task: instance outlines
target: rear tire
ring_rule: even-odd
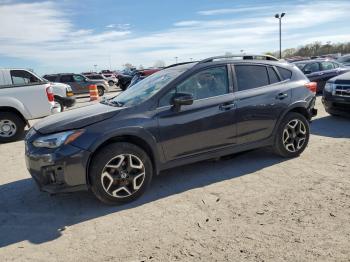
[[[90,178],[92,191],[97,198],[104,203],[112,205],[130,202],[141,196],[145,191],[149,185],[152,179],[153,171],[152,163],[146,152],[134,144],[123,142],[119,142],[110,144],[101,149],[93,158],[90,165]]]
[[[63,112],[64,111],[64,107],[63,103],[60,99],[56,98],[55,99],[55,103],[57,103],[60,108],[60,112]]]
[[[296,157],[300,155],[304,151],[308,144],[310,132],[309,122],[307,120],[303,115],[295,112],[289,112],[284,118],[280,124],[277,130],[274,146],[275,153],[283,157],[290,158]]]
[[[113,86],[114,84],[114,82],[110,80],[109,83],[108,81],[109,86]]]
[[[24,129],[26,124],[23,120],[18,114],[10,112],[0,112],[0,143],[4,143],[16,141],[24,137]]]

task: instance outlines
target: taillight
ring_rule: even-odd
[[[54,96],[51,85],[50,86],[46,88],[46,92],[47,96],[49,102],[54,102]]]
[[[316,93],[317,89],[317,83],[315,82],[308,82],[310,83],[306,83],[305,85],[306,89],[307,87],[311,92]]]

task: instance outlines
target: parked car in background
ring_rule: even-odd
[[[148,69],[140,70],[135,74],[131,80],[131,81],[127,88],[129,88],[142,80],[148,76],[149,76],[161,70],[162,69],[157,68],[155,69]]]
[[[93,84],[97,86],[99,96],[103,96],[105,92],[109,92],[109,86],[106,80],[91,80],[89,79],[85,76],[80,74],[66,73],[62,73],[60,74],[56,74],[44,75],[43,77],[49,81],[52,82],[56,82],[68,84],[72,89],[75,95],[76,94],[89,93],[89,86]]]
[[[350,72],[349,72],[333,78],[328,81],[325,86],[323,93],[322,102],[327,112],[332,115],[345,115],[350,116]]]
[[[350,69],[339,63],[335,61],[326,59],[317,59],[313,60],[307,60],[295,62],[293,63],[302,70],[302,71],[309,79],[311,81],[317,82],[317,92],[320,93],[322,92],[327,80],[338,75],[348,72]]]
[[[338,62],[344,65],[345,66],[350,67],[350,54],[346,54],[348,55],[344,55],[338,58],[337,61]]]
[[[137,71],[133,71],[131,74],[119,74],[117,77],[118,81],[118,85],[121,90],[125,91],[130,84],[133,78],[137,73]]]
[[[41,78],[32,72],[24,69],[0,69],[0,143],[15,141],[23,137],[25,126],[28,125],[28,120],[44,117],[49,115],[55,112],[54,96],[52,90],[51,84]]]
[[[57,108],[58,106],[60,112],[63,112],[66,107],[68,108],[74,106],[76,102],[76,97],[75,97],[71,87],[67,84],[59,83],[52,82],[51,84],[54,95],[54,97],[55,103]]]
[[[115,204],[132,201],[143,194],[154,176],[167,169],[182,165],[261,147],[271,146],[278,155],[289,158],[299,156],[307,147],[310,133],[309,122],[316,113],[314,108],[316,84],[310,82],[300,70],[291,64],[264,60],[231,60],[227,57],[212,57],[199,62],[174,66],[157,72],[113,98],[103,100],[101,103],[77,109],[47,118],[35,124],[26,137],[26,148],[25,153],[27,168],[41,190],[55,193],[91,189],[97,198],[106,203]]]
[[[118,81],[117,76],[116,78],[115,74],[111,73],[103,73],[102,75],[105,77],[107,81],[110,86],[117,85]]]

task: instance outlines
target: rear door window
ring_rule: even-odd
[[[322,71],[326,70],[330,70],[334,69],[334,65],[333,63],[328,61],[323,61],[325,62],[321,62],[321,65]]]
[[[334,68],[338,68],[340,65],[338,63],[334,63],[333,61],[333,64]]]
[[[64,83],[74,82],[73,76],[71,75],[62,75],[61,78],[61,82]]]
[[[74,75],[73,77],[75,82],[82,82],[86,79],[81,75]]]
[[[321,71],[320,66],[318,62],[314,63],[311,63],[306,65],[302,71],[307,74],[310,73],[318,72]]]
[[[36,84],[42,82],[37,77],[27,71],[23,70],[11,70],[10,73],[13,85],[31,85]]]
[[[45,79],[51,82],[55,82],[56,80],[56,76],[44,76]]]
[[[238,91],[248,90],[251,89],[263,86],[269,85],[269,80],[268,76],[267,69],[265,66],[257,65],[235,65],[235,70],[237,81],[238,87]]]

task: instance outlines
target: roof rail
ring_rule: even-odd
[[[203,63],[212,62],[215,60],[224,59],[236,58],[240,58],[243,60],[266,60],[279,61],[276,57],[269,55],[264,55],[246,54],[240,54],[236,55],[220,56],[218,56],[211,57],[200,61],[199,63]]]
[[[190,61],[188,62],[184,62],[172,64],[168,66],[164,67],[164,69],[165,69],[181,65],[189,64],[190,63],[195,63],[199,61]]]

